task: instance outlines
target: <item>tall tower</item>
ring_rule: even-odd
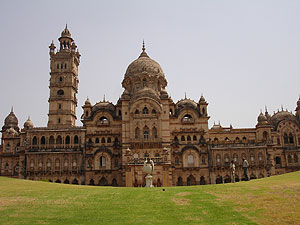
[[[49,47],[50,49],[50,91],[49,104],[48,123],[48,127],[53,128],[63,128],[75,126],[76,118],[77,97],[79,80],[78,79],[78,68],[80,61],[80,55],[78,51],[75,43],[71,36],[71,34],[66,25],[65,29],[62,31],[61,35],[58,39],[60,43],[60,48],[56,53],[55,48],[53,41]]]

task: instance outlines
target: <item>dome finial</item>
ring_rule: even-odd
[[[13,109],[13,105],[11,108],[11,112],[15,111]]]
[[[186,91],[185,94],[185,99],[187,99],[186,95]]]
[[[145,48],[145,43],[143,38],[142,50],[144,53],[146,49]]]
[[[105,97],[105,93],[104,95],[103,100],[104,103],[106,101]]]

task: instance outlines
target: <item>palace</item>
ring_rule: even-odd
[[[249,161],[249,177],[254,179],[300,170],[300,98],[297,102],[295,114],[282,110],[270,115],[267,111],[258,115],[256,127],[251,128],[237,129],[216,124],[209,128],[208,104],[202,95],[198,101],[185,98],[174,103],[165,89],[167,82],[161,66],[146,54],[144,43],[140,56],[127,67],[122,84],[124,91],[115,105],[105,99],[94,104],[87,99],[82,107],[83,113],[80,118],[83,126],[75,126],[77,117],[76,113],[79,76],[78,71],[81,56],[67,26],[58,38],[60,45],[57,51],[53,41],[50,46],[50,86],[48,122],[47,127],[35,127],[30,119],[25,122],[23,128],[19,129],[18,120],[13,111],[6,117],[2,129],[2,136],[0,152],[0,175],[33,180],[48,180],[52,182],[88,185],[104,185],[134,187],[145,185],[145,174],[143,170],[143,163],[149,156],[155,163],[153,178],[154,186],[200,185],[231,182],[230,171],[230,161],[234,160],[236,167],[236,181],[244,180],[242,165],[242,157]]]

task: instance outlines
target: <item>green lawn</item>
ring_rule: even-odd
[[[125,188],[81,186],[32,181],[0,177],[0,224],[84,224],[190,224],[296,224],[300,224],[300,172],[288,174],[233,184],[228,184],[182,187],[167,187],[164,192],[162,188]]]

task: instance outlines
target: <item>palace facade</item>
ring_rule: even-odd
[[[50,46],[50,88],[48,123],[46,127],[34,127],[33,122],[29,119],[24,123],[24,127],[20,129],[17,118],[12,110],[5,120],[2,129],[2,136],[0,152],[0,175],[11,177],[35,180],[48,180],[52,182],[92,185],[133,186],[145,186],[144,159],[149,157],[156,163],[152,181],[155,186],[165,186],[210,184],[231,182],[229,165],[232,159],[236,165],[236,181],[243,180],[242,157],[249,161],[249,176],[254,179],[300,170],[300,98],[297,102],[296,113],[281,110],[271,115],[267,112],[258,115],[256,128],[237,129],[216,124],[212,127],[208,128],[208,104],[202,95],[198,101],[185,98],[175,103],[165,89],[167,82],[161,66],[147,55],[144,44],[140,56],[128,66],[122,84],[124,90],[116,105],[104,99],[92,105],[88,98],[82,107],[83,111],[81,118],[82,126],[76,126],[77,115],[76,113],[79,76],[78,69],[80,62],[80,54],[67,26],[58,38],[60,45],[57,51],[53,41]]]

